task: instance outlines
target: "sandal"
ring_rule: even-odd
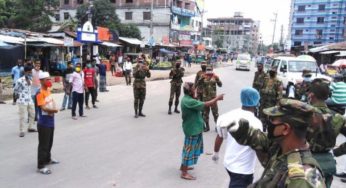
[[[45,175],[51,174],[51,170],[45,167],[44,168],[38,169],[37,172],[38,172]]]
[[[196,177],[193,176],[187,173],[182,173],[181,176],[182,179],[189,180],[196,180]]]

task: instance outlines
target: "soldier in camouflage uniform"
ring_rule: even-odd
[[[261,62],[257,64],[258,71],[255,72],[255,76],[254,78],[252,87],[256,89],[256,90],[260,92],[260,91],[263,87],[265,80],[266,76],[267,78],[268,76],[263,70],[263,62],[262,64]]]
[[[195,83],[194,81],[195,86],[197,89],[197,99],[201,101],[203,101],[203,90],[202,85],[197,85],[199,84],[198,82],[201,78],[203,74],[205,74],[207,66],[207,63],[205,62],[201,62],[201,70],[197,72],[195,79]]]
[[[180,111],[178,109],[179,102],[179,98],[181,93],[181,86],[183,81],[182,78],[184,75],[185,69],[181,67],[181,61],[177,61],[175,65],[175,68],[172,69],[169,75],[169,78],[173,80],[171,80],[171,85],[169,103],[169,107],[168,114],[172,115],[171,108],[173,103],[174,97],[175,95],[175,108],[174,112],[176,113],[180,113]]]
[[[266,117],[263,113],[263,109],[275,106],[282,97],[283,86],[281,81],[276,78],[277,71],[276,67],[273,67],[269,72],[269,77],[266,77],[263,86],[260,91],[260,97],[261,95],[260,104],[260,118],[263,124],[263,129],[265,132],[267,128],[266,121]]]
[[[325,81],[321,79],[315,79],[311,84],[310,91],[308,95],[308,99],[310,104],[315,107],[317,111],[323,114],[323,119],[322,123],[315,123],[310,127],[308,129],[307,140],[310,145],[311,150],[314,158],[318,161],[321,167],[326,179],[326,184],[328,188],[332,185],[333,176],[336,172],[336,162],[331,152],[332,149],[335,156],[340,156],[346,153],[346,142],[338,148],[334,149],[336,143],[336,139],[339,134],[340,133],[346,136],[346,129],[345,120],[343,116],[332,111],[326,105],[325,101],[328,97],[330,91],[329,88],[329,84]]]
[[[208,65],[206,69],[206,73],[202,75],[198,82],[198,86],[200,86],[203,88],[202,95],[202,101],[205,102],[210,100],[216,97],[217,91],[217,86],[222,88],[222,83],[217,75],[214,74],[212,66]],[[211,110],[214,118],[214,122],[216,122],[219,116],[217,103],[215,104],[210,107],[206,107],[204,111],[203,117],[205,122],[205,126],[204,131],[206,132],[210,130],[209,124],[209,120],[210,108]]]
[[[299,100],[304,101],[302,102],[307,102],[307,97],[308,93],[311,83],[312,79],[311,81],[312,74],[310,70],[308,70],[304,69],[302,74],[303,80],[301,83],[296,85],[296,99]]]
[[[226,128],[239,144],[246,145],[255,150],[261,163],[265,168],[263,173],[260,179],[248,187],[261,188],[284,188],[288,187],[297,188],[325,188],[323,174],[316,160],[313,158],[306,140],[307,129],[311,121],[314,107],[296,100],[285,99],[281,99],[278,106],[264,109],[264,113],[269,117],[268,124],[268,134],[263,133],[261,130],[250,127],[248,120],[242,119],[238,122],[230,122],[229,126]]]
[[[146,84],[145,77],[146,77],[150,78],[151,74],[149,69],[148,66],[144,65],[143,62],[144,64],[143,60],[139,59],[139,61],[133,71],[134,83],[133,82],[134,100],[135,118],[138,118],[138,116],[145,117],[145,116],[142,111],[146,94]]]

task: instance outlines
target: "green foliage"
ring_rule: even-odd
[[[42,32],[46,31],[50,29],[52,24],[49,18],[49,16],[53,14],[53,10],[59,5],[59,0],[0,0],[0,26],[3,27],[23,29],[34,31]]]
[[[120,19],[118,17],[115,12],[115,8],[109,0],[97,0],[92,4],[94,5],[92,9],[92,23],[95,27],[96,26],[106,27],[112,30],[117,30],[121,36],[141,39],[141,35],[140,31],[137,26],[136,26],[132,24],[124,24],[120,23]],[[84,4],[77,9],[77,13],[76,16],[80,24],[85,23],[88,19],[88,14],[89,4]]]

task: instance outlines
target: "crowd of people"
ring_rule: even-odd
[[[190,172],[197,163],[199,157],[203,152],[203,132],[210,132],[209,115],[211,109],[215,124],[216,135],[212,160],[218,161],[220,148],[224,140],[226,140],[226,148],[224,160],[224,165],[230,178],[230,187],[331,187],[334,175],[346,178],[346,173],[336,174],[336,163],[334,158],[346,154],[346,143],[336,147],[336,138],[340,133],[346,136],[346,130],[345,117],[329,109],[327,105],[330,92],[333,90],[330,100],[336,102],[342,92],[334,90],[346,88],[342,83],[332,85],[321,79],[315,79],[302,87],[301,96],[305,96],[306,101],[302,101],[303,97],[296,99],[289,99],[284,97],[282,83],[276,77],[276,68],[271,69],[268,74],[263,71],[263,64],[259,63],[252,87],[245,87],[241,90],[240,97],[241,106],[224,114],[219,117],[218,102],[223,100],[225,94],[217,95],[217,88],[222,86],[221,78],[213,71],[213,67],[205,62],[201,62],[201,69],[196,75],[194,83],[190,82],[183,83],[185,69],[181,67],[184,57],[176,61],[169,74],[171,81],[168,109],[168,114],[172,116],[172,107],[174,102],[174,113],[181,113],[183,133],[185,137],[180,168],[181,172],[181,178],[188,180],[197,179]],[[56,164],[60,162],[52,158],[51,152],[54,135],[54,114],[58,113],[58,108],[51,94],[52,83],[48,72],[41,71],[39,61],[32,62],[27,59],[24,63],[20,59],[12,71],[13,85],[14,89],[13,104],[17,104],[19,112],[19,137],[25,137],[25,125],[28,121],[28,132],[38,132],[39,141],[38,148],[38,172],[49,175],[51,171],[46,164]],[[79,62],[74,66],[69,62],[68,67],[63,76],[64,97],[60,110],[71,109],[72,119],[77,120],[76,109],[78,103],[80,119],[86,117],[83,109],[97,108],[98,92],[107,92],[106,83],[106,64],[90,60],[85,63],[85,68]],[[147,64],[143,58],[137,58],[137,64],[134,68],[130,58],[124,57],[123,68],[127,85],[131,85],[131,76],[133,76],[134,112],[135,118],[146,117],[143,110],[146,94],[146,78],[150,78],[151,73]],[[253,183],[256,157],[265,169],[260,179]],[[302,78],[309,77],[309,72],[304,71]],[[183,98],[179,101],[182,85],[184,94]],[[37,130],[33,127],[37,120]],[[346,81],[345,73],[342,82]],[[91,105],[88,103],[91,95]],[[179,111],[179,102],[181,106]]]

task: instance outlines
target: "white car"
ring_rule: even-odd
[[[294,57],[278,57],[273,60],[271,67],[277,67],[277,76],[280,81],[282,81],[284,89],[286,90],[286,95],[289,97],[295,98],[295,86],[297,83],[301,83],[303,81],[302,74],[303,70],[310,70],[312,73],[312,80],[316,78],[322,78],[327,80],[331,82],[332,78],[321,74],[319,69],[315,60],[310,59],[306,59]]]
[[[239,54],[236,61],[236,70],[245,70],[250,71],[251,63],[251,58],[250,54]]]

